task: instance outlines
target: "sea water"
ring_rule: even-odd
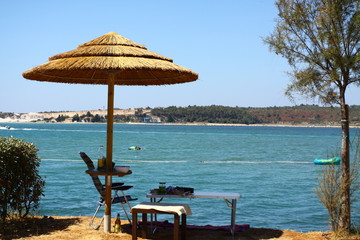
[[[134,187],[126,192],[137,199],[132,205],[148,200],[145,195],[150,189],[157,188],[160,182],[166,182],[166,186],[192,187],[197,191],[232,192],[238,193],[242,196],[237,203],[236,224],[248,224],[252,227],[287,229],[300,231],[329,230],[329,224],[327,211],[318,200],[314,190],[317,186],[317,179],[321,174],[322,166],[312,164],[315,158],[326,158],[340,153],[341,141],[341,128],[269,127],[231,126],[197,126],[137,125],[115,124],[114,129],[114,137],[113,158],[116,165],[130,165],[133,173],[122,178],[113,177],[113,182],[123,182]],[[39,150],[38,154],[41,158],[40,175],[46,180],[45,195],[40,202],[39,215],[76,216],[89,216],[94,213],[99,197],[89,175],[85,174],[86,166],[79,156],[80,151],[86,152],[92,160],[96,160],[98,147],[106,144],[106,124],[17,124],[8,124],[12,130],[0,130],[0,137],[13,136],[35,144]],[[229,225],[231,210],[222,199],[168,199],[164,201],[189,203],[194,214],[188,219],[188,224],[205,225]],[[358,201],[353,207],[352,218],[355,225],[360,226],[360,205]],[[113,218],[119,212],[123,220],[125,217],[120,206],[113,206],[112,211]],[[132,151],[127,148],[134,145],[140,146],[143,150]],[[351,129],[352,136],[359,135],[359,129]]]

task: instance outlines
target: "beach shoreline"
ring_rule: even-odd
[[[194,122],[184,123],[169,123],[165,122],[159,123],[155,123],[133,122],[123,122],[125,123],[114,122],[114,124],[140,125],[175,126],[210,126],[241,127],[286,127],[309,128],[341,128],[341,125],[329,124],[325,125],[321,124],[293,124],[289,123],[269,124],[245,124],[211,123]],[[37,121],[21,120],[17,119],[13,120],[5,119],[0,119],[0,126],[4,126],[7,124],[47,124],[107,124],[106,123],[81,122],[53,122]],[[350,125],[350,128],[360,128],[360,126],[356,125]]]
[[[114,122],[114,124],[163,125],[206,126],[238,126],[242,127],[246,126],[255,127],[304,127],[327,128],[341,128],[340,116],[333,118],[334,113],[333,111],[319,107],[314,110],[300,107],[273,107],[260,112],[254,112],[255,116],[259,116],[260,121],[265,123],[244,124],[236,123],[221,123],[199,122],[179,122],[166,122],[158,116],[152,114],[152,109],[148,108],[114,109],[114,115],[122,116],[122,120],[128,122]],[[61,111],[40,112],[18,113],[3,113],[0,117],[0,125],[15,123],[82,123],[86,124],[93,123],[100,123],[107,124],[99,120],[106,121],[107,109],[98,109],[96,110]],[[356,120],[360,116],[358,112],[354,110],[354,122],[350,121],[350,128],[360,128],[360,122]],[[92,122],[94,116],[98,116],[97,122]],[[256,108],[249,108],[253,111],[260,110]],[[147,116],[143,119],[136,114],[141,114],[141,116]],[[81,116],[81,118],[73,118],[76,116]],[[73,119],[79,122],[72,122]],[[208,121],[214,121],[212,118]],[[276,114],[277,118],[273,118]],[[325,117],[329,115],[333,117]]]

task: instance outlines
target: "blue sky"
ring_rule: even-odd
[[[0,44],[2,56],[0,60],[1,74],[0,112],[28,112],[74,110],[88,110],[107,108],[107,86],[99,86],[72,84],[49,83],[27,80],[22,77],[22,72],[44,63],[53,55],[75,49],[79,45],[110,32],[115,32],[129,39],[144,45],[150,50],[173,59],[175,63],[199,73],[199,80],[191,83],[163,86],[115,86],[115,108],[184,106],[193,105],[203,106],[214,104],[218,105],[248,107],[291,106],[298,104],[317,104],[317,102],[300,98],[293,104],[283,93],[289,82],[289,76],[285,73],[290,69],[285,59],[269,51],[267,46],[261,40],[273,31],[277,14],[277,10],[272,0],[195,1],[191,0],[171,1],[136,1],[106,0],[102,1],[84,0],[69,0],[55,1],[41,0],[33,1],[21,0],[19,1],[0,1],[0,19],[1,33]],[[347,101],[349,105],[360,104],[360,89],[353,87],[348,90]]]

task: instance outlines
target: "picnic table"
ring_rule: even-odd
[[[165,198],[186,198],[193,199],[197,198],[216,199],[223,199],[228,207],[231,208],[231,227],[230,231],[233,236],[235,231],[235,226],[236,208],[237,200],[241,198],[240,194],[236,193],[226,192],[200,192],[196,191],[196,192],[189,194],[180,195],[176,194],[160,194],[156,193],[154,194],[150,192],[145,196],[149,198],[151,202],[157,202],[156,198],[157,199],[161,199],[158,202],[162,201]]]

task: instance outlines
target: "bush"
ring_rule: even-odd
[[[327,208],[331,225],[331,231],[338,231],[338,224],[341,208],[341,190],[340,186],[341,176],[341,170],[338,166],[332,165],[328,165],[323,167],[322,174],[321,178],[318,179],[318,187],[315,191],[321,203]]]
[[[27,143],[22,140],[11,137],[0,137],[0,217],[0,221],[5,221],[9,216],[22,218],[28,215],[31,210],[36,210],[39,206],[40,197],[44,196],[43,191],[45,182],[39,174],[37,169],[40,165],[40,160],[37,155],[38,150],[33,143]]]
[[[341,215],[341,197],[343,194],[341,186],[341,167],[334,165],[327,165],[323,167],[321,176],[318,180],[318,187],[314,190],[320,201],[326,208],[328,210],[329,218],[331,225],[331,230],[338,233],[339,227],[339,219]],[[354,140],[352,144],[354,156],[351,166],[350,182],[346,184],[350,185],[350,190],[351,204],[358,200],[356,197],[356,193],[360,190],[360,185],[359,181],[360,177],[359,173],[360,169],[360,136],[357,136]]]

